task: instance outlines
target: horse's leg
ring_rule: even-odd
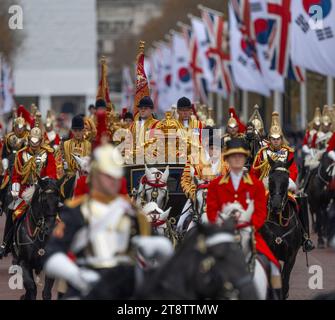
[[[43,300],[51,300],[52,298],[52,288],[54,284],[54,279],[49,277],[45,276],[45,281],[44,288],[42,292],[42,296]]]
[[[20,265],[22,269],[23,283],[26,291],[25,295],[22,296],[21,299],[28,300],[36,300],[37,292],[37,288],[34,279],[33,274],[33,270],[29,267],[25,261],[22,261]]]
[[[317,212],[316,219],[316,232],[318,236],[318,243],[317,245],[319,249],[324,249],[325,247],[325,245],[323,237],[323,219],[324,221],[323,216],[324,215],[323,210],[322,208],[319,208]]]
[[[284,299],[287,299],[289,295],[289,286],[290,276],[295,263],[298,250],[288,259],[288,260],[284,262],[284,265],[282,271],[282,279],[283,295]]]

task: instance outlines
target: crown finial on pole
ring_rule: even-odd
[[[140,53],[144,53],[145,45],[145,41],[141,40],[140,39],[139,46],[139,51]]]

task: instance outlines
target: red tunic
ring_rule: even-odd
[[[331,138],[328,143],[327,152],[334,151],[335,151],[335,132],[334,132]]]
[[[56,133],[55,138],[53,141],[49,141],[49,139],[46,131],[44,134],[44,139],[46,142],[47,143],[52,146],[59,145],[60,143],[60,138],[59,134]]]
[[[259,232],[259,230],[265,222],[267,214],[265,190],[263,183],[254,176],[250,174],[247,174],[242,177],[239,187],[237,191],[234,190],[233,184],[229,174],[225,176],[221,176],[211,181],[211,182],[208,188],[207,201],[207,213],[208,219],[211,223],[215,223],[219,213],[223,208],[225,204],[236,202],[240,203],[245,210],[248,206],[247,199],[254,200],[254,212],[251,218],[251,224],[255,229],[256,247],[257,251],[263,254],[271,261],[279,267],[279,263],[271,251]]]
[[[76,181],[76,185],[74,189],[74,193],[73,195],[74,197],[87,194],[89,193],[89,187],[87,181],[87,176],[83,176],[85,175],[81,176],[80,176],[78,180]],[[121,183],[121,188],[119,192],[119,194],[123,195],[127,195],[128,194],[127,187],[127,181],[125,177],[123,177]]]
[[[251,169],[251,174],[255,175],[258,178],[260,178],[262,173],[261,169],[255,169],[258,167],[263,163],[264,159],[263,151],[267,148],[271,148],[269,147],[265,147],[265,148],[260,149],[255,158],[254,163]],[[298,175],[298,168],[296,164],[295,159],[289,169],[289,177],[295,182],[296,182]],[[294,156],[294,152],[292,152],[290,148],[283,147],[282,150],[287,153],[286,161],[290,161]]]

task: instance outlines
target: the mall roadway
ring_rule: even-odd
[[[310,269],[306,267],[306,259],[305,254],[301,251],[299,252],[296,263],[291,276],[291,280],[290,299],[299,299],[303,300],[310,299],[321,293],[325,293],[331,290],[335,290],[335,272],[334,268],[335,264],[335,251],[330,249],[320,250],[316,249],[311,253],[309,255],[309,262],[310,266],[316,265],[321,266],[323,273],[323,290],[313,290],[308,287],[310,277],[314,275],[311,273],[314,269],[310,267]],[[0,300],[6,299],[10,300],[19,299],[24,292],[24,290],[11,290],[8,284],[10,275],[9,273],[9,269],[12,259],[8,257],[0,261]],[[4,225],[4,217],[0,217],[0,236],[2,240],[2,232]],[[38,298],[41,299],[42,286],[38,285]],[[56,296],[54,291],[54,298]]]

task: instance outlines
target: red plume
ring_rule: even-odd
[[[96,129],[97,127],[97,132],[93,148],[95,148],[101,145],[102,141],[102,137],[107,134],[108,134],[107,125],[107,114],[105,110],[98,110],[96,114],[96,118],[97,124]]]
[[[121,118],[124,119],[125,115],[127,112],[127,107],[123,108],[122,109]]]
[[[246,131],[246,127],[244,123],[242,122],[241,121],[238,116],[234,107],[232,106],[233,107],[229,107],[229,115],[231,115],[231,113],[236,120],[238,124],[239,128],[239,133],[244,133]]]
[[[20,105],[17,110],[17,115],[18,117],[22,116],[25,120],[27,124],[29,124],[32,129],[33,126],[33,118],[32,120],[31,115],[29,111],[27,111],[23,105]]]

